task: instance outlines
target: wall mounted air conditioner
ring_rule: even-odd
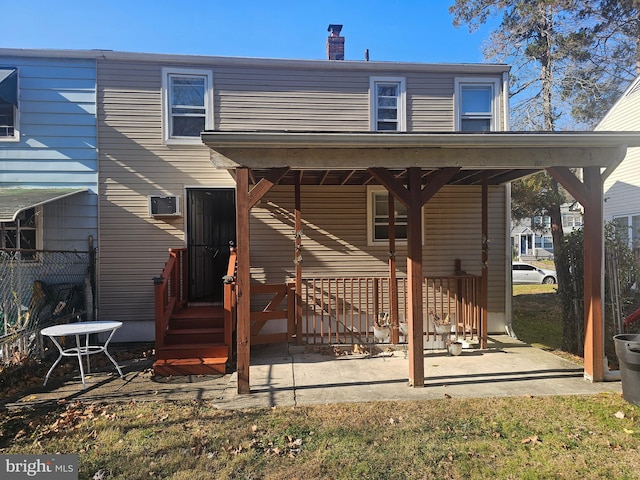
[[[178,196],[166,195],[168,196],[160,195],[152,195],[148,196],[149,206],[149,214],[154,217],[173,216],[181,216],[180,207],[180,197]]]

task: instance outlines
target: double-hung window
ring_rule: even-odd
[[[389,225],[389,207],[388,192],[382,187],[368,187],[368,213],[369,221],[368,244],[373,245],[380,243],[386,245],[389,239],[390,230]],[[396,200],[394,203],[394,208],[395,240],[402,242],[406,242],[408,233],[407,210],[402,203]]]
[[[201,143],[200,136],[201,131],[212,129],[213,121],[213,87],[212,72],[207,70],[175,69],[164,68],[163,75],[164,138],[166,143]]]
[[[19,140],[18,115],[19,114],[18,105],[18,72],[16,68],[6,68],[0,67],[0,141],[14,141]]]
[[[480,132],[498,130],[499,122],[498,114],[499,110],[499,81],[491,79],[463,78],[455,80],[456,109],[456,130],[461,131],[471,131]]]
[[[405,78],[389,77],[372,77],[370,80],[370,104],[371,118],[370,123],[372,131],[406,131],[406,103],[405,82]]]

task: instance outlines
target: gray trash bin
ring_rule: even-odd
[[[636,405],[640,406],[640,335],[636,334],[619,334],[614,337],[616,354],[618,358],[622,385],[623,396],[625,400]]]

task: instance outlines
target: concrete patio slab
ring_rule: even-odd
[[[86,376],[87,387],[84,391],[78,377],[37,389],[8,404],[8,408],[77,400],[86,402],[173,401],[206,401],[221,409],[264,408],[273,407],[392,400],[425,400],[449,397],[497,397],[527,395],[535,396],[596,394],[604,392],[621,393],[621,382],[592,383],[584,378],[582,366],[506,336],[491,336],[488,349],[465,349],[460,356],[451,356],[445,351],[425,351],[425,387],[413,388],[408,385],[408,358],[403,348],[374,355],[354,354],[336,355],[331,348],[290,348],[286,345],[260,346],[252,348],[250,375],[251,395],[237,395],[237,373],[215,376],[154,377],[149,359],[123,362],[124,380],[106,370]]]

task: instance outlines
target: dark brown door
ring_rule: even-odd
[[[235,190],[230,188],[218,189],[188,189],[187,194],[187,245],[189,257],[189,300],[193,302],[221,302],[223,298],[223,288],[222,277],[226,274],[229,257],[229,242],[235,242]]]

